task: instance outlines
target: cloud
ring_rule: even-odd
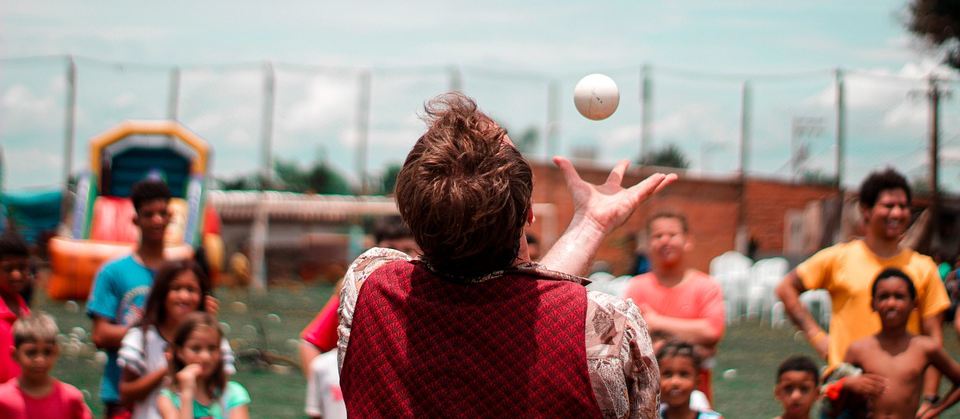
[[[359,97],[356,83],[345,82],[345,80],[322,77],[286,76],[283,81],[290,84],[303,91],[303,97],[295,99],[292,104],[288,104],[282,109],[284,122],[282,129],[287,132],[308,131],[322,130],[332,125],[337,125],[349,121],[355,120],[359,106]]]
[[[5,91],[0,98],[0,115],[3,122],[2,130],[6,136],[37,129],[49,125],[50,118],[56,116],[58,121],[64,110],[61,96],[54,96],[47,92],[47,94],[40,94],[24,84],[15,84]]]
[[[137,99],[136,95],[131,92],[124,92],[115,97],[112,102],[112,105],[117,108],[126,108],[134,105]]]

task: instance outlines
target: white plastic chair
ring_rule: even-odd
[[[747,315],[763,319],[767,316],[771,316],[773,305],[777,298],[775,294],[776,287],[786,274],[789,268],[789,263],[785,258],[779,257],[758,260],[751,268],[746,297]]]
[[[739,319],[746,296],[746,288],[752,263],[751,259],[736,251],[728,251],[714,258],[710,264],[710,274],[720,282],[724,293],[727,323]]]

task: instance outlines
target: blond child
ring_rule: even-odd
[[[91,419],[92,415],[80,391],[72,385],[64,383],[50,376],[59,352],[59,347],[55,339],[59,331],[54,321],[50,316],[39,312],[17,320],[13,328],[15,347],[11,350],[14,360],[23,370],[19,378],[12,379],[0,386],[0,418],[11,419],[41,419],[50,418],[79,419]]]

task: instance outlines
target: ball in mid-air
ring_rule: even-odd
[[[574,99],[575,105],[579,113],[585,117],[592,120],[600,120],[605,119],[612,115],[616,110],[618,106],[620,97],[618,89],[615,82],[608,76],[601,74],[591,74],[581,79],[577,84],[574,90]]]

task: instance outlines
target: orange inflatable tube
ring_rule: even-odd
[[[61,300],[73,299],[80,300],[86,300],[91,289],[95,275],[104,262],[132,253],[137,243],[127,243],[72,239],[61,237],[54,237],[49,240],[49,245],[52,267],[47,289],[49,296],[54,299]],[[193,257],[193,250],[188,244],[167,244],[165,248],[165,259],[184,259]]]

